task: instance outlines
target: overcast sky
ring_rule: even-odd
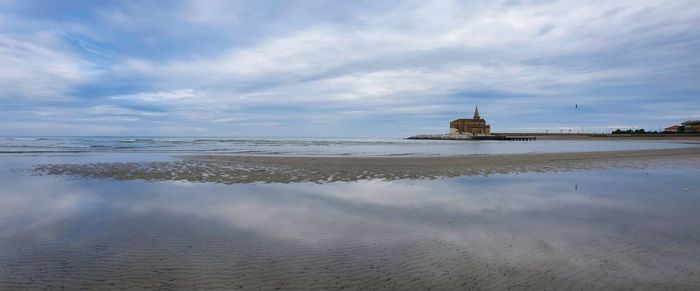
[[[0,135],[170,135],[293,136],[403,136],[421,133],[445,133],[451,119],[471,116],[476,104],[495,132],[580,130],[601,131],[607,128],[644,128],[654,130],[700,116],[700,6],[697,1],[516,1],[312,1],[202,1],[14,1],[0,0]]]

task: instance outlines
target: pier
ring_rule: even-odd
[[[537,137],[535,136],[516,136],[494,135],[487,135],[485,136],[472,136],[471,139],[474,140],[499,140],[518,141],[536,141]]]
[[[443,135],[421,135],[413,136],[406,139],[419,140],[495,140],[518,141],[534,141],[538,140],[536,136],[523,136],[517,135],[513,136],[499,135],[476,135],[470,136],[450,135],[447,134]]]
[[[491,134],[491,126],[487,123],[485,119],[480,116],[478,107],[475,107],[473,118],[462,118],[454,120],[449,123],[450,130],[448,134],[425,134],[408,137],[407,139],[418,140],[496,140],[519,141],[536,141],[537,139],[536,135],[516,134]]]
[[[506,136],[506,140],[523,141],[536,141],[538,137],[534,136]]]

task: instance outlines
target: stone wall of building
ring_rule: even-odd
[[[460,119],[450,122],[450,132],[453,132],[465,134],[471,134],[486,135],[490,134],[490,126],[482,119],[478,120],[470,119]]]
[[[687,132],[700,133],[700,120],[688,120],[690,121],[683,122],[681,125],[683,126],[684,130],[684,132]]]
[[[478,108],[476,108],[473,118],[469,119],[458,119],[450,122],[450,133],[456,133],[468,135],[490,135],[490,126],[486,123],[485,119],[481,118],[478,112]]]

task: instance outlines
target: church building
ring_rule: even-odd
[[[450,133],[453,134],[455,133],[467,135],[490,135],[490,126],[486,123],[485,119],[481,118],[478,111],[478,105],[475,110],[474,115],[472,119],[457,119],[451,122],[450,123]]]

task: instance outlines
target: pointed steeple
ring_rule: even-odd
[[[474,114],[473,119],[477,120],[475,119],[481,119],[478,111],[478,104],[475,109],[475,110]]]

